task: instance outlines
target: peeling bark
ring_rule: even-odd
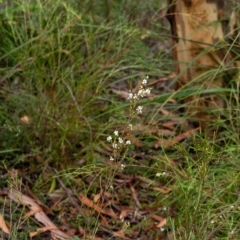
[[[173,58],[177,62],[175,71],[178,75],[178,89],[186,86],[190,86],[202,89],[220,88],[224,85],[223,74],[227,68],[232,68],[237,64],[231,60],[232,55],[229,50],[229,44],[225,41],[224,36],[226,36],[226,19],[224,16],[224,3],[228,4],[227,1],[221,0],[169,0],[169,8],[167,13],[167,17],[171,25],[171,29],[173,37],[173,43],[174,47],[173,54]],[[203,128],[206,128],[208,124],[213,122],[218,118],[217,114],[210,114],[211,111],[219,111],[224,108],[225,104],[223,99],[219,96],[215,94],[195,94],[197,95],[187,97],[184,102],[187,105],[185,109],[189,118],[200,123]],[[233,16],[228,27],[232,34],[236,34],[237,25],[236,16]]]

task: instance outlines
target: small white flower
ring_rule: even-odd
[[[163,211],[166,211],[168,209],[165,207],[163,207]]]
[[[145,90],[145,95],[149,95],[151,91],[151,90],[152,89],[148,88],[146,89]]]
[[[129,140],[127,140],[126,143],[126,145],[131,145],[131,141]]]
[[[110,161],[114,161],[114,159],[111,155],[110,160]]]
[[[136,94],[134,94],[133,99],[137,100],[138,99],[138,95]]]
[[[119,135],[118,131],[114,131],[114,135],[117,136]]]
[[[126,167],[125,166],[124,164],[121,164],[121,168],[122,170]]]
[[[138,106],[136,110],[138,114],[142,114],[143,107],[142,106]]]
[[[163,173],[156,173],[156,177],[165,176],[168,174],[165,172],[161,172]]]
[[[145,96],[145,90],[144,89],[140,89],[137,94],[138,96],[143,97]]]
[[[111,136],[108,136],[107,139],[108,142],[111,142],[112,138]]]
[[[115,143],[113,143],[112,146],[115,150],[116,149],[118,148],[118,145]]]
[[[118,140],[121,145],[123,142],[124,142],[122,138],[120,136]]]
[[[128,126],[131,131],[133,127],[132,124],[129,124]]]
[[[214,219],[213,221],[212,219],[210,223],[213,224],[214,223]]]
[[[165,231],[165,228],[161,227],[163,228],[160,228],[160,230],[161,232]]]
[[[147,79],[143,79],[142,84],[145,85],[147,84]]]
[[[133,93],[129,93],[128,99],[132,99],[133,97]]]

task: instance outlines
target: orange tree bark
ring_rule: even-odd
[[[224,83],[223,78],[223,74],[227,69],[235,67],[236,63],[232,61],[233,55],[228,48],[229,44],[227,44],[224,38],[226,35],[226,30],[233,35],[236,34],[237,24],[236,17],[232,14],[228,24],[224,15],[226,7],[224,4],[229,4],[229,1],[219,0],[169,0],[169,8],[167,13],[167,17],[170,22],[173,39],[173,57],[176,62],[176,71],[178,75],[178,88],[193,87],[200,90],[217,89],[223,87]],[[184,101],[186,108],[187,116],[194,121],[199,122],[202,127],[206,128],[208,124],[214,121],[218,118],[219,110],[224,108],[225,103],[222,97],[217,94],[209,93],[195,94],[187,97]],[[215,111],[218,110],[218,114],[211,114]]]

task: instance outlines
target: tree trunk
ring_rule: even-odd
[[[169,9],[167,13],[167,17],[170,22],[173,39],[174,48],[173,53],[173,57],[176,62],[176,72],[179,76],[178,81],[178,89],[186,87],[193,87],[203,91],[208,92],[208,89],[217,89],[223,87],[224,83],[223,79],[224,75],[228,69],[236,67],[237,62],[232,60],[235,54],[231,53],[232,45],[228,44],[224,38],[228,31],[228,36],[236,34],[237,24],[236,17],[233,13],[228,20],[224,15],[224,2],[228,5],[230,5],[229,1],[219,0],[169,0]],[[202,128],[207,128],[209,124],[217,120],[219,114],[225,105],[223,98],[217,94],[212,93],[200,93],[189,96],[184,100],[185,108],[188,118],[199,123]]]

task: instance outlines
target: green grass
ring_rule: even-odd
[[[168,76],[173,72],[174,63],[171,58],[170,27],[167,21],[161,16],[164,6],[164,1],[114,1],[106,0],[98,1],[84,0],[80,1],[16,0],[10,3],[3,1],[0,5],[0,102],[0,188],[17,189],[28,195],[32,192],[41,202],[49,207],[54,204],[54,197],[61,198],[59,205],[53,209],[55,215],[50,217],[57,226],[67,225],[77,230],[73,239],[83,239],[79,227],[85,230],[84,240],[97,235],[103,239],[123,239],[111,233],[123,230],[130,239],[168,239],[181,240],[239,239],[239,193],[240,189],[239,158],[239,86],[216,89],[195,88],[193,84],[227,70],[219,68],[208,72],[177,91],[170,91],[167,87],[151,89],[155,97],[141,100],[139,104],[145,106],[143,116],[133,116],[132,121],[134,126],[141,124],[139,129],[134,131],[134,136],[142,145],[133,140],[124,157],[119,156],[119,164],[108,160],[112,154],[110,144],[106,142],[107,137],[117,130],[126,137],[128,133],[126,126],[132,113],[130,103],[116,94],[114,90],[129,92],[145,77],[149,75],[149,82]],[[172,146],[155,148],[156,141],[170,138],[162,132],[164,123],[175,121],[175,129],[171,131],[174,136],[186,131],[187,115],[179,111],[184,107],[183,100],[193,94],[220,94],[227,102],[227,109],[221,109],[221,118],[214,123],[215,134],[198,131],[192,137]],[[10,224],[12,236],[16,239],[29,239],[29,232],[40,226],[33,216],[23,221],[22,216],[26,211],[22,205],[7,201],[0,195],[1,212]],[[120,213],[119,207],[130,207],[137,216],[129,215],[122,221],[106,217],[109,227],[103,226],[103,218],[78,200],[79,192],[93,200],[100,192],[103,196],[106,191],[109,195],[104,198],[114,198],[115,205],[114,211]],[[167,218],[167,225],[160,229],[154,227],[155,223],[151,217],[153,214]],[[82,212],[79,212],[64,192],[59,179],[71,192]],[[134,187],[141,206],[136,207],[131,187]],[[172,115],[164,115],[161,110],[168,110]],[[29,120],[28,125],[22,121],[23,116]],[[125,169],[121,171],[120,164],[125,164]],[[40,234],[36,239],[43,239],[44,234]],[[13,173],[14,169],[18,171],[17,178]],[[162,189],[170,189],[165,194]]]

